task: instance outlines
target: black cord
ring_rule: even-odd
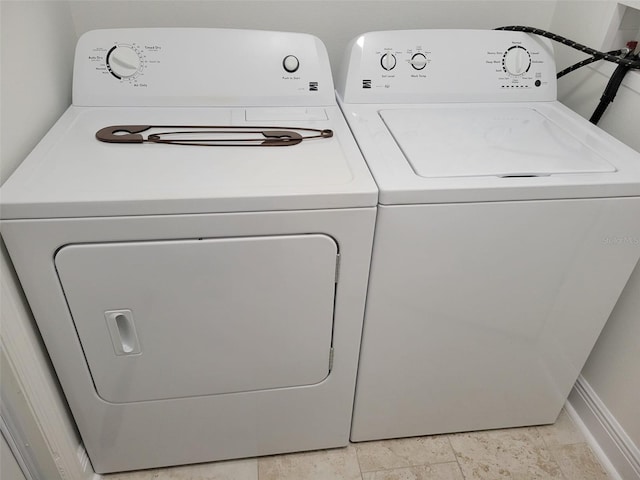
[[[576,63],[568,67],[557,73],[557,77],[558,79],[569,73],[570,73],[580,68],[590,64],[597,61],[602,60],[595,57],[590,57],[586,59]],[[623,50],[618,50],[607,52],[607,55],[613,55],[617,56],[624,55],[630,51],[627,49],[621,49]]]
[[[599,103],[589,121],[594,124],[598,123],[609,104],[612,103],[621,84],[626,74],[630,69],[627,65],[619,64],[616,68],[609,81],[600,99]],[[628,53],[627,57],[638,59],[638,56]]]
[[[631,69],[640,69],[640,56],[632,54],[632,50],[627,49],[609,52],[601,52],[550,32],[533,27],[523,26],[503,26],[495,29],[497,30],[516,31],[534,34],[548,38],[585,53],[592,56],[563,70],[557,74],[557,79],[581,67],[599,60],[605,60],[618,64],[607,85],[600,99],[600,101],[589,121],[594,124],[597,124],[608,106],[613,101],[625,75]]]
[[[610,53],[601,52],[573,41],[559,35],[547,31],[532,27],[524,26],[503,26],[495,29],[497,30],[518,31],[527,33],[531,33],[545,37],[563,44],[592,56],[597,60],[604,60],[626,66],[632,69],[640,69],[640,61],[636,59],[625,58],[613,55]]]

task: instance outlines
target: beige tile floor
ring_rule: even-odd
[[[579,480],[604,480],[609,478],[569,416],[563,411],[554,425],[520,428],[360,443],[337,449],[257,458],[142,471],[104,476],[105,480],[463,480],[479,479],[496,480],[506,479],[519,480],[542,479]]]

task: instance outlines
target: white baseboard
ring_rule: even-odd
[[[584,377],[580,376],[577,381],[569,397],[566,410],[581,430],[604,468],[614,480],[640,480],[640,450],[629,437]]]
[[[80,444],[77,449],[76,454],[82,471],[86,474],[88,479],[93,480],[99,480],[104,477],[99,474],[93,472],[86,449],[85,450],[84,445]]]

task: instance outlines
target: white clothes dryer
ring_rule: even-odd
[[[555,421],[585,361],[640,256],[640,156],[556,101],[555,65],[549,41],[520,33],[496,31],[419,30],[366,33],[350,43],[338,81],[339,102],[379,188],[379,205],[363,334],[351,439],[355,441],[551,423]]]
[[[118,29],[93,31],[81,36],[76,51],[72,105],[2,188],[2,233],[94,468],[101,473],[340,446],[348,441],[378,191],[336,102],[327,53],[319,39],[305,34],[213,29]]]

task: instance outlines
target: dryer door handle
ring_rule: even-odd
[[[115,310],[105,312],[105,317],[115,353],[117,355],[136,355],[141,353],[138,337],[133,318],[133,314],[131,310],[126,309],[124,310]]]

